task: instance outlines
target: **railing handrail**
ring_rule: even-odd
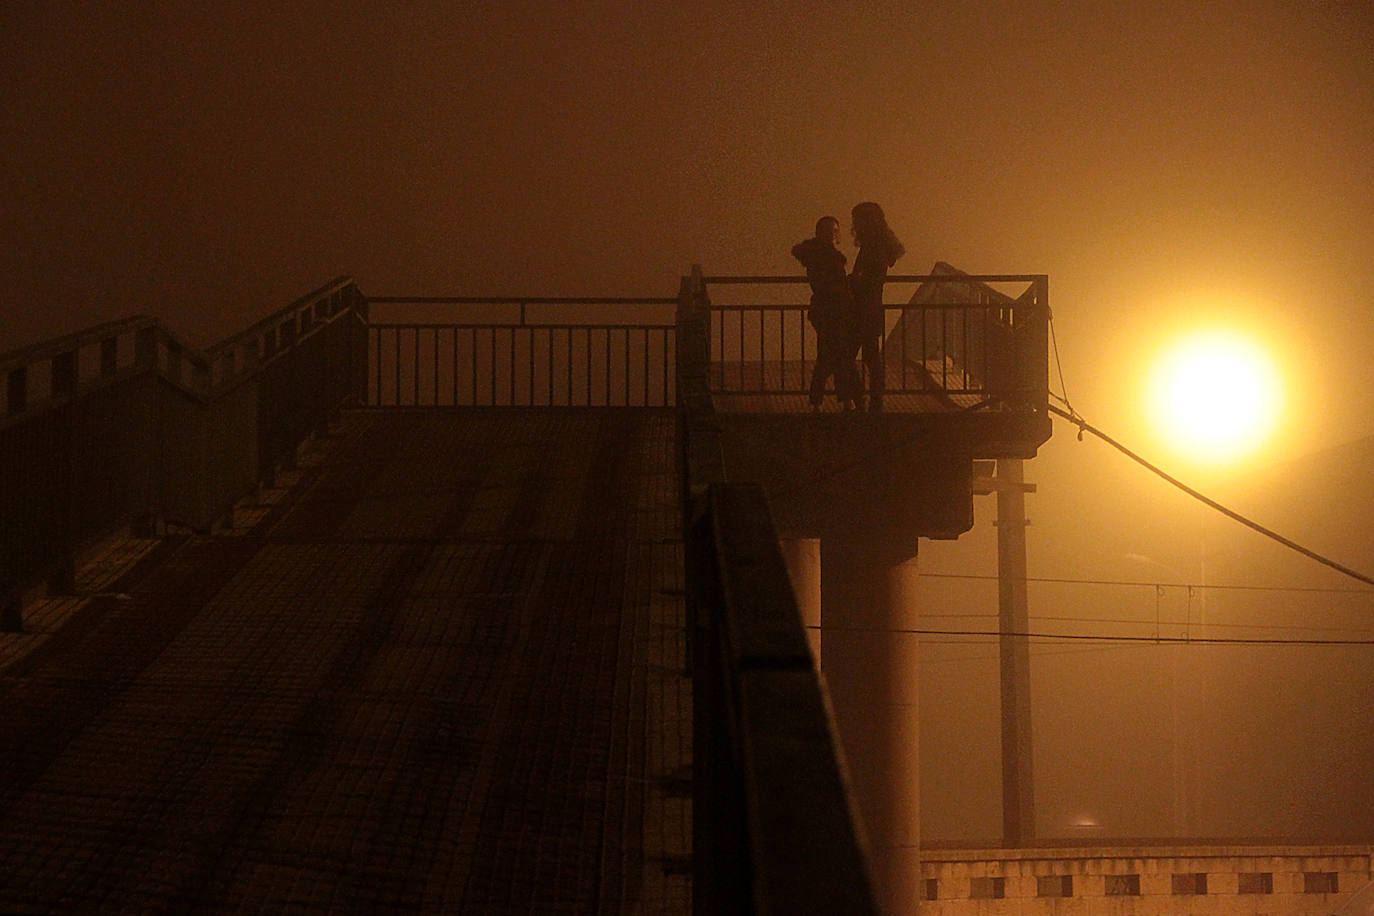
[[[369,304],[487,304],[568,305],[676,305],[677,297],[530,297],[508,296],[376,296],[368,295]]]
[[[150,316],[131,316],[94,325],[78,331],[55,337],[47,338],[0,354],[0,373],[46,360],[66,352],[100,342],[111,337],[131,333],[150,326],[161,326],[160,320]]]
[[[157,317],[138,315],[105,322],[63,335],[44,339],[0,354],[0,373],[41,362],[62,354],[151,327],[178,347],[182,357],[191,362],[207,365],[219,354],[269,329],[279,326],[287,315],[297,314],[326,297],[340,291],[353,283],[352,277],[339,278],[264,318],[208,347],[197,348]]]
[[[207,357],[212,358],[220,352],[238,345],[257,335],[280,325],[288,315],[297,315],[302,311],[315,305],[318,301],[343,290],[355,283],[354,278],[347,276],[339,276],[318,289],[303,296],[243,329],[206,348],[205,353]]]
[[[889,311],[904,310],[916,311],[927,310],[947,310],[956,309],[985,310],[1003,303],[982,303],[929,301],[920,303],[900,303],[884,302],[884,308]],[[711,304],[710,311],[797,311],[809,308],[808,304],[804,302],[787,303]]]
[[[363,391],[365,301],[350,278],[338,279],[206,350],[193,347],[154,318],[142,316],[102,323],[7,353],[0,364],[5,401],[0,406],[0,439],[8,482],[0,488],[0,513],[9,529],[0,541],[0,630],[22,629],[24,594],[47,575],[61,592],[72,591],[77,553],[125,523],[152,533],[168,521],[207,531],[282,465],[291,464],[298,446]]]
[[[888,283],[953,282],[1025,282],[1030,283],[1049,279],[1047,274],[960,274],[938,273],[921,275],[909,274],[890,274],[885,278]],[[734,285],[803,284],[809,282],[804,275],[768,275],[764,276],[718,275],[703,277],[704,284]]]
[[[1049,317],[1048,274],[969,274],[938,261],[930,274],[890,274],[887,285],[915,283],[899,300],[882,302],[883,330],[877,345],[888,368],[887,393],[978,397],[977,403],[944,401],[949,409],[980,409],[994,403],[1008,409],[1043,413],[1048,391],[1048,321]],[[748,396],[809,394],[808,375],[815,365],[818,339],[811,329],[805,293],[766,294],[761,288],[770,284],[805,289],[806,277],[790,276],[712,276],[701,279],[703,291],[713,282],[755,287],[754,293],[732,293],[726,302],[712,302],[703,292],[701,310],[711,318],[713,360],[712,391]],[[895,383],[890,373],[895,368],[899,376]]]
[[[876,914],[863,842],[854,824],[824,700],[763,492],[756,484],[727,485],[720,427],[714,412],[709,383],[709,300],[698,269],[682,281],[677,312],[678,427],[677,441],[694,711],[694,912],[801,912],[806,910]]]
[[[518,329],[563,330],[602,330],[606,329],[651,330],[670,329],[676,327],[676,323],[672,321],[657,323],[626,323],[606,321],[594,322],[562,323],[534,322],[498,322],[494,321],[468,322],[439,321],[421,322],[394,321],[385,322],[369,320],[370,329],[434,329],[438,330],[457,329],[463,330],[480,329]]]

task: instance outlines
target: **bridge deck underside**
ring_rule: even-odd
[[[690,683],[682,673],[684,615],[670,411],[500,410],[371,412],[347,415],[285,498],[271,508],[245,508],[232,531],[169,539],[108,588],[125,594],[87,598],[49,632],[42,613],[0,649],[0,782],[0,911],[212,911],[269,909],[480,912],[689,912]]]

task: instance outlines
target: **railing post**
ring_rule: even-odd
[[[136,538],[158,538],[163,532],[163,522],[159,508],[162,497],[161,469],[164,458],[160,430],[159,411],[156,405],[159,395],[155,386],[150,389],[152,400],[148,407],[150,413],[148,430],[149,438],[148,449],[152,456],[149,488],[147,492],[148,504],[131,520],[131,531]],[[139,371],[157,373],[159,366],[159,328],[155,325],[149,325],[136,330],[134,345],[134,364]]]
[[[21,366],[10,371],[7,376],[7,415],[15,415],[24,411],[27,406],[27,367]]]
[[[118,337],[112,337],[101,340],[100,345],[100,377],[107,378],[118,373]]]
[[[168,364],[167,368],[170,379],[177,384],[183,383],[183,364],[185,359],[182,347],[178,342],[169,338],[167,349]]]
[[[370,340],[368,301],[355,285],[351,290],[351,308],[353,316],[349,323],[348,335],[350,359],[350,368],[354,401],[359,407],[368,405]],[[455,365],[455,385],[456,383],[456,363]]]
[[[193,391],[207,397],[212,393],[212,376],[210,363],[198,357],[191,362],[191,386]]]
[[[75,500],[78,404],[76,400],[78,373],[78,349],[73,349],[53,355],[51,362],[51,394],[54,399],[65,399],[65,403],[53,415],[61,420],[59,427],[62,432],[60,451],[54,458],[64,485],[61,490],[60,503],[56,508],[60,533],[57,563],[50,576],[48,584],[49,591],[54,594],[72,594],[75,590]]]
[[[1048,277],[1043,275],[1037,279],[1038,296],[1034,337],[1037,353],[1037,377],[1031,381],[1031,390],[1035,392],[1034,407],[1037,412],[1047,414],[1048,409],[1049,365],[1049,325],[1052,315],[1049,302]]]
[[[18,633],[23,631],[23,602],[22,597],[16,595],[9,599],[0,609],[0,632]]]
[[[158,330],[156,326],[148,326],[139,329],[136,333],[135,342],[135,365],[142,370],[156,370],[158,366]]]
[[[62,558],[48,580],[48,590],[50,594],[59,595],[70,595],[75,593],[75,560],[68,547],[67,555]]]
[[[51,392],[54,397],[70,398],[75,396],[77,387],[78,373],[78,357],[79,351],[74,349],[54,355],[51,361]]]
[[[709,305],[700,266],[694,264],[691,275],[682,279],[677,306],[677,344],[678,398],[680,403],[684,397],[698,398],[709,391],[710,348]],[[701,380],[701,385],[684,385],[684,380]]]

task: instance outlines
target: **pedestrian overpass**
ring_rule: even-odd
[[[941,264],[928,276],[891,278],[886,343],[889,387],[884,414],[811,413],[804,392],[815,349],[798,277],[684,277],[675,296],[626,299],[371,297],[342,277],[205,351],[148,317],[110,323],[0,356],[5,391],[0,429],[0,768],[0,909],[337,909],[486,912],[874,912],[879,900],[916,900],[919,877],[914,713],[891,712],[914,685],[906,650],[880,635],[899,622],[918,537],[956,537],[972,524],[973,460],[1031,457],[1051,432],[1047,403],[1047,282],[1044,276],[968,276]],[[820,608],[822,679],[798,603]]]

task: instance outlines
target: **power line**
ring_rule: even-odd
[[[1229,637],[1114,636],[1095,634],[1073,634],[1024,631],[944,630],[915,628],[839,627],[809,625],[805,628],[833,632],[844,632],[881,634],[896,633],[930,636],[999,637],[1007,636],[1056,641],[1091,641],[1121,643],[1146,643],[1184,645],[1250,645],[1335,647],[1342,646],[1374,646],[1374,639],[1362,640],[1288,639]]]
[[[1367,627],[1340,627],[1292,624],[1273,624],[1206,621],[1190,619],[1096,618],[1073,616],[1047,615],[1031,614],[1031,618],[1036,620],[1058,622],[1089,623],[1112,623],[1123,624],[1183,627],[1202,626],[1214,628],[1283,630],[1329,632],[1374,633]],[[981,615],[991,617],[997,615]]]
[[[1062,401],[1066,408],[1071,412],[1077,414],[1068,399],[1066,384],[1065,385],[1053,317],[1051,314],[1048,321],[1051,339],[1052,350],[1059,381],[1062,396],[1055,395],[1051,390],[1050,395]]]
[[[1278,623],[1241,623],[1209,620],[1149,618],[1118,618],[1036,614],[1030,614],[1031,620],[1096,624],[1104,623],[1162,627],[1190,627],[1195,626],[1222,629],[1300,631],[1335,633],[1349,633],[1374,634],[1370,627],[1347,627]],[[923,613],[919,615],[924,619],[989,620],[998,618],[999,614],[992,612],[970,613]]]
[[[1202,590],[1243,590],[1254,591],[1353,594],[1374,596],[1374,592],[1368,589],[1283,586],[1263,586],[1228,584],[1209,584],[1174,582],[1156,582],[1132,580],[1113,580],[1057,577],[1027,577],[1027,582],[1156,588],[1182,588]],[[923,571],[920,575],[924,578],[941,578],[998,581],[997,575],[982,574],[932,573]]]
[[[1147,644],[1111,645],[1088,645],[1077,644],[1072,647],[1052,650],[1037,649],[1034,655],[1036,659],[1057,658],[1074,655],[1078,656],[1095,655],[1104,653],[1146,649],[1152,648]],[[995,647],[990,650],[974,655],[935,655],[931,657],[922,657],[921,662],[922,667],[931,665],[998,662],[999,652]],[[971,640],[938,640],[922,641],[925,646],[987,646],[987,641]]]
[[[1080,440],[1083,432],[1089,432],[1140,465],[1200,502],[1255,531],[1338,572],[1370,585],[1374,585],[1374,577],[1363,574],[1307,548],[1271,530],[1228,508],[1188,486],[1131,450],[1107,434],[1086,422],[1076,411],[1069,412],[1050,404],[1047,409],[1078,427]]]

